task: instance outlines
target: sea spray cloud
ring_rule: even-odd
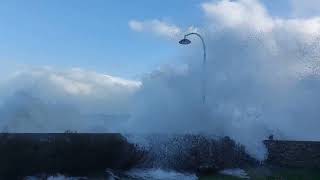
[[[265,158],[265,150],[262,141],[272,134],[279,138],[287,139],[320,140],[318,129],[320,125],[318,121],[320,115],[317,110],[320,104],[317,100],[320,95],[316,92],[320,91],[319,80],[319,34],[320,22],[318,17],[307,19],[283,19],[270,16],[267,11],[259,1],[253,0],[243,0],[235,1],[223,0],[204,3],[202,7],[207,19],[207,28],[202,29],[208,47],[207,80],[207,101],[205,106],[201,102],[201,54],[190,53],[190,58],[184,60],[188,67],[182,72],[171,68],[154,72],[143,79],[141,88],[136,95],[135,103],[132,113],[132,118],[128,126],[133,131],[179,133],[207,133],[222,136],[229,136],[246,146],[249,153],[260,159]]]
[[[63,70],[58,70],[51,68],[27,68],[14,73],[6,81],[1,84],[1,102],[0,111],[2,115],[0,116],[1,127],[3,131],[18,132],[63,132],[67,130],[91,132],[96,131],[95,127],[106,126],[104,131],[111,131],[109,125],[105,124],[105,120],[114,117],[126,117],[122,114],[128,114],[128,105],[130,97],[136,90],[140,86],[140,82],[127,80],[106,75],[79,69]],[[115,129],[116,125],[115,123],[112,128]]]
[[[207,103],[203,105],[201,99],[201,53],[190,51],[188,58],[182,60],[183,65],[163,67],[144,76],[141,82],[130,81],[79,69],[65,70],[60,70],[48,68],[31,68],[20,71],[1,84],[0,119],[0,126],[4,131],[19,132],[62,132],[69,129],[83,132],[87,131],[94,132],[98,131],[95,127],[103,127],[103,132],[166,133],[204,133],[219,136],[229,136],[247,147],[247,151],[259,159],[265,158],[265,150],[261,141],[271,134],[278,138],[286,139],[319,140],[320,134],[318,130],[320,126],[318,109],[320,105],[318,101],[320,88],[319,81],[319,47],[320,17],[314,17],[307,19],[287,19],[270,16],[268,12],[258,0],[241,0],[237,1],[223,0],[203,3],[202,8],[206,19],[206,26],[199,29],[200,33],[204,34],[208,49],[207,75]],[[105,116],[112,114],[130,114],[130,118],[122,118],[115,120],[113,116]],[[199,49],[196,39],[192,39],[194,43],[188,48]]]

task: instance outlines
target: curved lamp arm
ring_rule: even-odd
[[[195,35],[200,38],[203,46],[203,69],[202,86],[202,100],[205,105],[206,99],[206,76],[205,78],[206,74],[206,47],[205,42],[203,38],[200,34],[193,32],[194,33],[189,33],[184,36],[184,40],[185,39],[189,36],[191,35]]]
[[[195,33],[193,32],[194,33],[189,33],[185,35],[184,36],[185,40],[186,38],[187,37],[191,35],[195,35],[199,37],[202,43],[203,47],[203,62],[205,65],[206,61],[206,47],[205,42],[203,38],[199,33]]]

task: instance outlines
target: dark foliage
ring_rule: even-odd
[[[143,149],[138,148],[136,145],[128,143],[126,139],[119,134],[89,134],[67,133],[61,134],[0,134],[0,179],[21,179],[26,176],[42,173],[53,175],[59,173],[72,176],[82,176],[99,172],[99,173],[104,172],[106,168],[125,170],[129,169],[143,161],[146,153]]]
[[[129,143],[121,134],[86,134],[70,132],[59,134],[0,134],[0,179],[21,179],[26,176],[38,174],[54,175],[58,173],[68,176],[87,176],[91,174],[99,174],[103,172],[108,168],[117,171],[129,170],[134,167],[155,168],[159,167],[184,172],[196,172],[204,167],[217,170],[225,168],[243,167],[249,165],[254,165],[258,163],[246,153],[244,146],[236,143],[228,137],[218,139],[200,135],[151,136],[149,138],[149,149],[146,150],[134,144]]]

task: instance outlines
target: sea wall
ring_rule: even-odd
[[[268,150],[268,157],[266,162],[274,165],[287,167],[308,168],[320,168],[320,142],[308,141],[290,141],[270,140],[266,140],[264,143]]]

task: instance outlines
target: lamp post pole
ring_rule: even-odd
[[[202,101],[204,105],[206,102],[206,71],[206,46],[203,38],[200,34],[196,33],[192,32],[194,33],[189,33],[185,35],[184,34],[184,39],[180,40],[179,43],[185,45],[190,44],[191,42],[187,37],[191,35],[195,35],[195,36],[199,37],[202,43],[203,49],[203,55],[202,70],[202,85],[201,89],[202,93]]]

